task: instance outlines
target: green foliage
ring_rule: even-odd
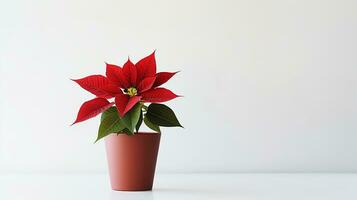
[[[103,112],[103,113],[101,117],[101,123],[99,127],[98,134],[97,138],[95,142],[96,142],[102,138],[112,133],[117,133],[121,131],[125,128],[125,125],[122,123],[120,118],[119,117],[116,107],[112,107]]]
[[[143,121],[146,126],[156,132],[161,133],[160,126],[167,127],[182,127],[173,111],[167,106],[162,104],[152,103],[148,107],[144,106],[141,102],[138,102],[129,112],[128,111],[122,119],[119,115],[116,107],[111,107],[101,114],[101,122],[99,127],[98,134],[97,138],[95,142],[103,138],[112,133],[121,134],[134,135],[135,131],[138,132]]]
[[[173,111],[167,106],[162,104],[161,104],[154,103],[150,104],[147,111],[146,116],[152,123],[158,125],[158,126],[171,127],[182,127]]]
[[[129,133],[134,134],[134,130],[139,120],[141,112],[142,105],[139,103],[137,103],[130,111],[126,113],[124,117],[123,116],[122,121],[127,129]]]
[[[136,125],[136,132],[139,132],[140,127],[143,121],[143,113],[141,109],[140,114],[140,116],[137,124]]]
[[[148,118],[148,116],[147,118],[145,114],[144,122],[148,128],[149,128],[159,133],[161,133],[160,128],[158,125],[152,123]]]

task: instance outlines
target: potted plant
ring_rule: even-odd
[[[73,124],[81,122],[94,117],[101,113],[101,118],[96,142],[105,137],[105,140],[111,185],[113,190],[139,191],[144,190],[151,190],[153,182],[158,151],[159,147],[161,132],[160,127],[182,127],[172,110],[168,106],[159,103],[174,99],[179,96],[169,90],[161,86],[178,72],[162,72],[156,73],[155,51],[135,64],[133,64],[128,57],[128,61],[121,67],[111,64],[106,63],[106,76],[100,75],[93,75],[80,79],[73,80],[83,88],[97,97],[83,103],[80,108],[76,119]],[[155,132],[139,132],[142,122]]]

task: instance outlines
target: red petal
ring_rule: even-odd
[[[115,103],[120,116],[123,117],[136,103],[140,101],[141,97],[142,96],[135,96],[131,97],[127,95],[122,94],[115,96]]]
[[[123,94],[122,90],[117,86],[111,83],[103,86],[103,90],[107,92],[107,95],[102,95],[97,97],[110,98],[114,97],[118,94]]]
[[[165,83],[173,76],[177,73],[179,72],[161,72],[156,74],[156,79],[154,84],[153,87],[157,87]]]
[[[155,50],[153,53],[146,57],[142,59],[137,63],[135,65],[137,69],[137,83],[139,84],[141,80],[142,80],[147,77],[151,77],[155,76],[156,72],[156,67],[155,54]]]
[[[137,88],[138,92],[141,93],[146,91],[152,88],[155,81],[156,77],[150,77],[143,79],[140,83]]]
[[[92,75],[81,79],[73,80],[77,83],[84,89],[99,97],[108,98],[115,96],[117,93],[121,92],[119,87],[114,85],[105,77],[101,75]]]
[[[122,71],[128,82],[129,84],[130,82],[130,86],[136,86],[137,75],[137,71],[135,66],[134,65],[130,60],[128,57],[128,61],[124,64],[123,69]]]
[[[169,90],[164,88],[154,88],[156,89],[152,89],[141,94],[142,98],[145,102],[163,102],[168,101],[177,97],[179,96],[175,94]]]
[[[127,88],[131,86],[130,85],[128,81],[126,80],[125,76],[122,71],[122,70],[123,69],[116,65],[106,63],[106,75],[110,81],[119,86],[123,88]]]
[[[118,66],[111,64],[106,63],[106,75],[108,79],[114,83],[118,84],[119,86],[119,75],[121,72],[121,68]]]
[[[115,103],[110,103],[109,101],[104,98],[96,98],[91,100],[90,100],[83,103],[77,115],[77,117],[75,121],[72,125],[76,123],[81,122],[94,117],[99,114],[103,112],[113,105]]]

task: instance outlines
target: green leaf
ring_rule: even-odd
[[[143,121],[143,114],[141,109],[140,111],[140,116],[138,121],[136,125],[136,132],[139,132],[140,127]]]
[[[134,129],[136,126],[138,122],[140,117],[141,109],[142,105],[139,103],[137,103],[130,111],[126,113],[124,117],[123,116],[122,121],[125,125],[125,126],[132,135],[134,133]]]
[[[148,116],[147,118],[145,114],[144,122],[146,125],[146,126],[155,131],[159,133],[161,133],[160,128],[159,126],[151,122],[148,118]]]
[[[153,103],[148,106],[148,110],[147,111],[146,116],[150,121],[151,122],[159,126],[170,127],[174,127],[176,126],[183,127],[179,122],[176,116],[172,110],[167,106],[162,104]]]
[[[129,131],[127,128],[124,128],[123,130],[116,134],[126,134],[130,136],[134,135],[134,133]]]
[[[103,112],[101,116],[101,120],[99,121],[103,121],[103,120],[107,115],[111,115],[115,113],[118,114],[117,108],[114,106],[113,106],[109,108],[104,112]]]
[[[97,138],[95,142],[112,133],[116,133],[122,131],[125,127],[125,126],[121,121],[120,117],[119,117],[117,109],[115,107],[111,107],[102,114],[101,118],[101,122],[99,127],[98,134]]]

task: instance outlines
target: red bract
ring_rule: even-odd
[[[101,75],[90,75],[92,76],[88,76],[81,79],[76,79],[78,80],[72,79],[72,80],[79,84],[82,88],[90,92],[98,97],[109,98],[113,97],[117,94],[119,87],[116,85],[112,83],[105,77]]]
[[[77,117],[75,121],[72,125],[76,123],[81,122],[96,116],[101,113],[103,112],[114,104],[115,103],[110,103],[107,99],[103,98],[96,98],[83,103],[78,113]]]
[[[129,60],[121,67],[115,65],[106,63],[106,77],[101,75],[94,75],[79,79],[74,81],[80,85],[84,89],[97,96],[97,98],[84,103],[80,109],[75,123],[83,121],[93,117],[102,112],[103,112],[115,103],[120,116],[122,117],[135,105],[140,101],[145,102],[166,102],[179,96],[169,90],[164,88],[156,88],[168,81],[171,77],[177,73],[165,72],[156,73],[156,68],[155,51],[153,53],[134,64]],[[110,99],[114,97],[114,102],[110,103],[107,99]]]

